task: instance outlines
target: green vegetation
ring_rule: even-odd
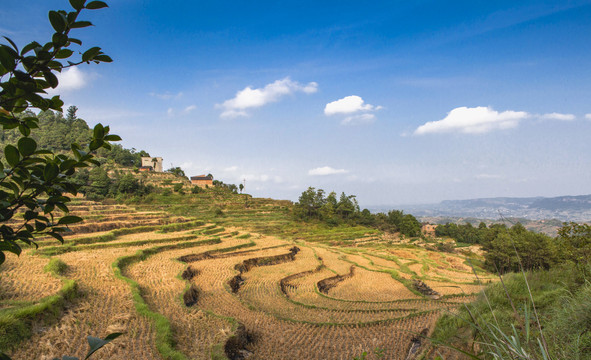
[[[39,109],[46,112],[51,109],[61,113],[63,104],[59,96],[44,98],[47,89],[58,87],[58,80],[55,74],[65,68],[91,62],[97,63],[113,61],[97,46],[82,52],[79,61],[72,57],[75,52],[69,48],[76,44],[81,45],[81,41],[70,36],[70,30],[90,26],[90,22],[77,20],[85,5],[85,1],[73,1],[74,12],[49,11],[49,20],[55,32],[50,41],[43,45],[33,41],[21,49],[7,37],[8,44],[0,44],[0,123],[3,129],[2,140],[13,142],[4,146],[3,159],[0,163],[0,223],[0,265],[5,259],[4,251],[21,254],[21,243],[30,244],[40,235],[50,235],[63,242],[60,233],[66,230],[67,225],[83,221],[77,216],[65,216],[55,222],[52,213],[57,208],[68,214],[68,194],[76,194],[81,185],[71,179],[78,169],[101,164],[94,158],[99,149],[112,150],[110,141],[121,141],[119,136],[109,134],[110,128],[99,123],[93,129],[58,139],[51,136],[36,137],[42,124],[45,128],[53,126],[59,129],[67,121],[74,132],[84,129],[84,123],[76,121],[74,108],[68,114],[68,118],[59,123],[47,113],[47,120],[42,116],[43,121],[31,113],[29,109]],[[54,141],[58,147],[67,147],[67,153],[55,152],[42,148]],[[95,9],[106,7],[106,3],[95,1],[88,4],[88,8]],[[22,218],[14,217],[17,212],[25,212]],[[7,222],[15,218],[19,224]],[[66,66],[61,62],[70,59]]]
[[[395,210],[390,211],[386,214],[383,213],[373,214],[366,208],[361,212],[355,195],[346,195],[343,191],[337,201],[337,196],[335,192],[330,192],[326,198],[324,189],[317,189],[310,187],[299,196],[298,202],[294,204],[293,213],[296,219],[308,221],[311,220],[317,220],[332,226],[341,224],[358,225],[373,227],[384,231],[399,232],[405,236],[414,237],[420,236],[421,232],[421,225],[415,217],[410,214],[404,214],[403,211]]]
[[[51,258],[49,262],[44,268],[45,271],[48,272],[61,276],[66,272],[68,268],[67,264],[60,259],[58,258]]]
[[[450,345],[464,349],[471,353],[477,353],[476,348],[472,348],[473,343],[480,344],[479,359],[487,359],[505,349],[514,349],[512,358],[508,354],[501,354],[500,359],[544,359],[543,353],[549,354],[552,359],[588,359],[591,353],[591,285],[578,268],[571,264],[553,268],[547,271],[531,271],[524,273],[512,273],[503,277],[503,281],[487,287],[475,302],[468,305],[456,315],[446,314],[439,320],[433,337],[436,342]],[[528,356],[518,356],[521,351]]]
[[[77,112],[78,108],[70,105],[65,116],[61,111],[44,110],[40,111],[36,114],[29,110],[23,112],[18,114],[18,119],[24,119],[28,117],[36,117],[38,120],[38,127],[28,136],[32,139],[35,140],[39,149],[46,150],[59,154],[68,153],[71,149],[71,144],[76,143],[82,146],[88,146],[93,138],[93,129],[90,128],[85,120],[77,117]],[[126,167],[137,167],[141,166],[141,157],[150,155],[143,150],[138,152],[134,149],[126,149],[117,144],[112,146],[111,150],[105,149],[101,149],[97,151],[96,158],[102,164],[117,164]],[[21,135],[20,131],[16,129],[5,129],[0,132],[0,144],[3,147],[9,144],[16,145]]]

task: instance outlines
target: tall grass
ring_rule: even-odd
[[[474,303],[467,305],[457,314],[445,314],[438,322],[433,337],[434,342],[463,351],[465,356],[473,359],[550,360],[591,359],[591,286],[578,267],[569,264],[547,270],[541,270],[507,274],[501,281],[486,288]]]

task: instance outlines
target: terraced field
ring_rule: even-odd
[[[428,342],[418,334],[429,335],[441,312],[453,310],[480,290],[474,271],[462,255],[436,253],[412,246],[400,247],[384,242],[377,231],[361,228],[297,228],[286,214],[284,203],[272,200],[243,198],[250,204],[223,199],[217,199],[215,210],[204,198],[194,197],[182,212],[173,205],[142,205],[135,208],[122,205],[108,205],[79,200],[70,207],[73,213],[85,217],[85,222],[73,227],[63,246],[50,239],[41,239],[39,249],[28,249],[18,258],[10,256],[0,268],[0,335],[5,338],[0,345],[15,359],[49,359],[66,355],[84,357],[87,335],[103,336],[113,332],[125,332],[123,336],[101,350],[98,359],[352,359],[367,351],[369,359],[412,359],[431,350]],[[51,259],[58,259],[68,267],[59,273],[43,271]],[[479,281],[488,282],[493,278],[477,269]],[[10,339],[27,335],[31,338],[18,344]],[[223,210],[224,216],[215,216],[217,207]]]

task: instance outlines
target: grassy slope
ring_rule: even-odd
[[[490,342],[491,336],[504,334],[509,335],[518,334],[523,347],[534,359],[542,359],[539,341],[545,339],[553,359],[591,359],[591,283],[585,279],[585,273],[590,275],[589,269],[585,270],[568,264],[546,271],[537,271],[524,273],[532,293],[530,297],[523,273],[513,273],[503,276],[506,292],[501,282],[487,287],[486,294],[481,294],[474,303],[469,304],[456,315],[448,314],[441,318],[433,335],[436,340],[445,344],[451,344],[468,350],[472,338],[477,342]],[[540,333],[533,309],[532,298],[539,316],[542,332]]]
[[[343,225],[332,227],[322,223],[304,223],[293,220],[290,210],[291,206],[291,201],[254,198],[247,195],[232,194],[214,189],[203,193],[186,195],[174,194],[166,196],[153,194],[133,204],[139,209],[163,210],[187,217],[192,217],[221,226],[231,227],[236,226],[267,235],[279,236],[288,240],[302,240],[320,242],[333,245],[346,245],[356,238],[368,235],[376,235],[382,233],[378,230],[360,226],[353,226]],[[222,211],[223,215],[219,215],[218,209]]]

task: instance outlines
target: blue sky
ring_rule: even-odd
[[[87,47],[98,45],[114,59],[114,63],[84,66],[62,76],[59,91],[66,104],[79,106],[79,115],[91,124],[101,122],[123,137],[123,146],[145,150],[164,159],[165,167],[180,166],[191,176],[209,172],[224,182],[237,183],[246,178],[246,190],[256,196],[295,200],[309,186],[357,195],[362,206],[437,202],[441,200],[502,196],[545,196],[591,194],[591,103],[591,1],[376,1],[370,2],[348,1],[190,1],[120,0],[108,2],[111,8],[87,12],[83,16],[97,26],[75,32]],[[0,32],[22,45],[31,40],[47,41],[51,32],[46,12],[69,7],[66,0],[4,0],[0,12]]]

